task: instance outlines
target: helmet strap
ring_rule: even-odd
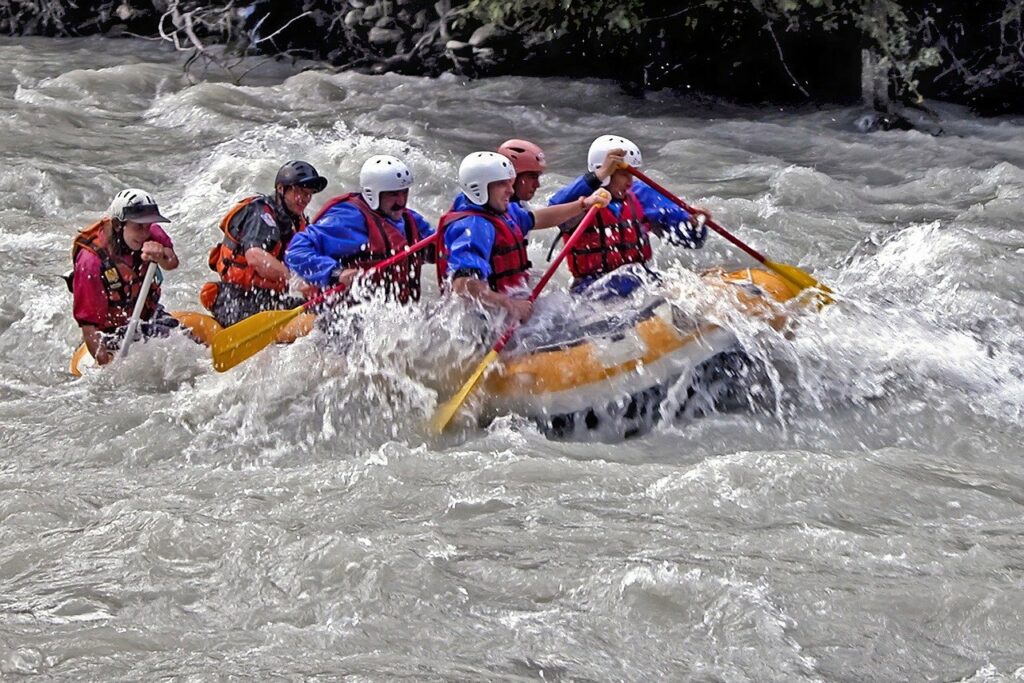
[[[125,222],[116,218],[112,218],[112,245],[116,253],[126,254],[132,252],[124,238],[124,230]]]
[[[278,185],[275,188],[276,202],[277,206],[287,214],[295,218],[299,218],[301,217],[290,210],[285,200],[285,193],[290,186]]]

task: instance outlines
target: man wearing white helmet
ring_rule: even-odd
[[[360,172],[360,191],[346,194],[329,200],[306,231],[296,237],[289,246],[284,259],[289,267],[308,282],[320,287],[351,282],[361,268],[367,268],[391,256],[405,247],[433,234],[434,230],[422,215],[408,208],[409,189],[413,183],[413,174],[404,162],[394,156],[376,155],[365,161]],[[374,274],[373,282],[383,285],[385,294],[402,303],[420,299],[420,272],[424,259],[423,252],[418,252],[384,272]]]
[[[464,158],[459,169],[459,184],[462,191],[455,199],[451,210],[442,217],[438,229],[443,231],[445,258],[439,258],[439,275],[450,279],[454,293],[477,300],[491,307],[504,309],[514,320],[525,321],[532,312],[532,303],[511,294],[527,285],[530,265],[527,255],[527,234],[534,229],[554,227],[582,213],[594,204],[603,205],[607,200],[606,193],[599,192],[561,204],[528,211],[512,201],[516,174],[511,161],[503,155],[493,152],[476,152]]]
[[[640,149],[628,139],[615,135],[603,135],[594,140],[588,152],[588,172],[552,197],[551,203],[565,202],[590,193],[598,187],[606,187],[612,196],[612,202],[599,213],[594,226],[586,231],[569,254],[566,263],[574,277],[573,291],[580,293],[599,278],[629,264],[645,264],[653,257],[648,232],[666,236],[671,243],[694,249],[702,246],[707,234],[706,227],[689,214],[631,175],[625,167],[630,166],[639,168],[643,164]],[[622,272],[619,277],[603,280],[605,287],[616,294],[626,295],[637,286],[641,280]],[[563,235],[567,238],[571,224],[566,226]]]
[[[210,268],[220,275],[221,282],[208,282],[201,288],[200,299],[222,326],[229,326],[262,311],[293,308],[302,304],[303,298],[289,295],[289,272],[283,261],[284,252],[293,237],[304,230],[308,222],[305,211],[313,195],[323,190],[329,182],[307,161],[293,160],[281,165],[275,177],[273,195],[254,195],[241,200],[221,220],[222,241],[211,249],[208,261]]]
[[[144,276],[150,262],[158,264],[163,270],[172,270],[179,265],[170,237],[156,224],[170,221],[162,216],[154,199],[144,190],[128,189],[116,194],[105,216],[76,236],[72,249],[73,272],[68,281],[74,300],[74,316],[82,331],[83,340],[92,355],[100,366],[109,362],[140,295]],[[157,334],[178,325],[159,305],[160,291],[159,281],[153,280],[140,318],[146,322],[141,329],[144,335]]]

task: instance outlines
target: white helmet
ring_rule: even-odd
[[[642,166],[642,156],[639,148],[631,141],[618,135],[603,135],[594,140],[588,151],[588,170],[593,173],[600,167],[609,151],[620,148],[626,151],[625,159],[628,164],[638,168]],[[610,181],[610,176],[603,181],[602,186],[607,186]]]
[[[384,192],[405,190],[411,187],[413,183],[413,176],[411,171],[404,162],[394,156],[386,155],[376,155],[369,158],[363,165],[360,172],[360,178],[361,194],[371,209],[378,210],[380,203],[380,193]]]
[[[149,224],[159,222],[169,223],[169,219],[160,214],[157,204],[150,194],[140,189],[125,189],[117,194],[113,199],[108,210],[110,216],[122,223],[130,221],[142,224]]]
[[[459,167],[458,176],[459,185],[463,193],[472,203],[482,206],[488,202],[488,185],[493,182],[515,179],[516,173],[510,160],[503,155],[495,152],[474,152],[464,158]]]

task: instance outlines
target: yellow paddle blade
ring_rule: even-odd
[[[772,270],[784,278],[797,289],[801,291],[805,289],[811,288],[819,290],[822,293],[818,295],[818,299],[821,305],[825,305],[833,303],[833,299],[827,295],[833,291],[831,289],[817,280],[805,271],[795,266],[787,264],[782,264],[765,260],[764,264]]]
[[[275,341],[279,330],[305,311],[304,305],[292,309],[264,311],[256,314],[222,330],[213,336],[211,350],[214,368],[218,371],[223,372],[239,364]]]
[[[80,366],[86,358],[91,358],[86,345],[83,342],[75,351],[70,361],[69,372],[75,377],[82,377],[82,372]]]
[[[444,430],[480,380],[488,366],[500,355],[497,350],[492,349],[485,357],[459,391],[448,401],[442,405],[436,410],[431,423],[431,428],[434,434],[440,434]]]

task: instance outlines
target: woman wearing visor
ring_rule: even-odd
[[[83,340],[90,353],[100,365],[109,363],[119,345],[142,289],[149,263],[154,263],[167,272],[176,268],[179,262],[170,237],[156,224],[170,222],[160,212],[153,197],[143,190],[128,189],[116,194],[106,215],[76,236],[72,249],[73,272],[68,279],[74,302],[74,318],[81,328]],[[160,286],[157,278],[149,287],[141,314],[143,336],[160,335],[179,324],[160,305]]]

